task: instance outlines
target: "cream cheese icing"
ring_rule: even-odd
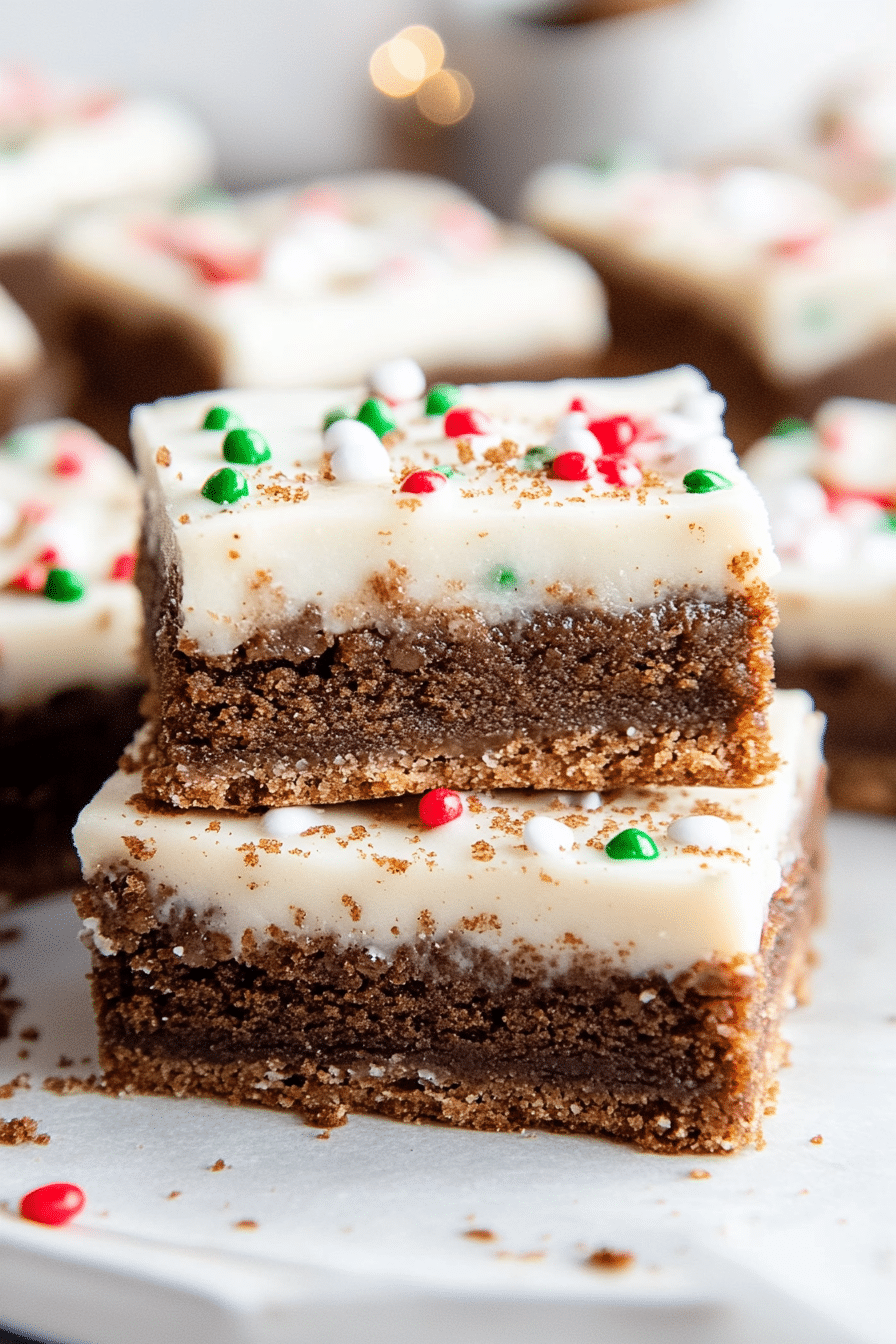
[[[0,72],[0,250],[27,249],[42,246],[62,219],[78,209],[101,202],[180,191],[208,180],[214,165],[209,137],[188,113],[169,102],[153,98],[121,97],[104,90],[91,89],[7,69]]]
[[[624,790],[603,804],[597,796],[546,792],[462,794],[463,811],[457,819],[431,829],[419,822],[415,800],[278,809],[248,818],[208,811],[152,813],[136,795],[140,777],[119,771],[83,811],[73,833],[86,880],[115,877],[132,868],[145,874],[164,920],[191,910],[230,939],[236,955],[246,930],[263,941],[273,926],[300,938],[327,934],[387,961],[401,943],[463,932],[474,948],[509,950],[528,943],[560,973],[576,950],[591,952],[635,975],[656,969],[671,977],[702,959],[750,958],[757,953],[770,900],[797,856],[797,836],[813,799],[819,767],[822,720],[803,691],[777,692],[770,717],[778,768],[769,785],[748,789],[654,787]],[[612,860],[604,847],[618,833],[634,826],[648,832],[660,852],[654,861]],[[94,943],[106,955],[118,949],[101,934]]]
[[[892,197],[852,210],[833,191],[794,173],[767,167],[733,166],[705,172],[637,167],[601,172],[570,164],[554,164],[538,172],[529,183],[524,198],[524,215],[541,228],[587,251],[591,247],[621,271],[650,282],[670,296],[694,304],[746,343],[770,380],[785,383],[811,377],[893,335],[896,325],[896,203]]]
[[[275,387],[361,380],[376,360],[408,354],[429,367],[511,366],[525,360],[597,352],[607,341],[606,303],[600,283],[582,259],[521,227],[504,226],[457,187],[437,179],[412,174],[373,173],[238,199],[215,194],[180,208],[98,212],[73,223],[58,239],[54,253],[70,284],[93,300],[105,296],[113,306],[137,302],[195,324],[218,353],[222,384]]]
[[[781,620],[774,639],[777,657],[788,662],[808,661],[869,665],[896,679],[896,406],[841,397],[823,404],[811,425],[797,421],[756,444],[746,457],[746,468],[768,504],[773,537],[782,567],[774,582]]]
[[[29,319],[4,289],[0,288],[0,377],[25,373],[36,368],[42,357],[43,347],[35,328]]]
[[[638,378],[465,386],[456,390],[457,405],[479,420],[480,434],[455,427],[451,415],[427,415],[419,398],[387,409],[396,428],[385,436],[386,449],[370,434],[386,479],[345,479],[344,454],[330,450],[339,426],[322,433],[323,418],[336,406],[354,414],[369,392],[366,388],[266,393],[234,391],[164,400],[135,410],[131,427],[138,465],[146,483],[150,546],[181,588],[181,639],[206,656],[226,656],[258,631],[282,625],[312,609],[329,633],[415,618],[434,608],[498,622],[537,609],[559,609],[570,602],[617,613],[661,601],[669,594],[703,597],[742,593],[777,570],[763,501],[738,466],[721,428],[720,404],[700,372],[684,367]],[[531,471],[522,454],[537,445],[552,457],[585,436],[594,459],[602,452],[586,421],[620,418],[638,438],[627,450],[633,485],[610,485],[590,464],[588,479],[557,479],[538,457]],[[226,433],[201,428],[213,405],[224,405],[260,434],[270,450],[270,460],[238,468],[248,493],[230,506],[202,496],[203,485],[226,466],[221,452]],[[683,477],[701,467],[719,473],[725,487],[691,494]],[[444,468],[432,493],[408,492],[410,473]]]
[[[123,458],[88,429],[71,421],[60,420],[17,430],[0,446],[0,707],[13,710],[36,704],[58,691],[87,686],[106,688],[137,680],[136,655],[141,622],[138,594],[131,580],[139,523],[139,491],[135,475]],[[74,589],[60,588],[61,600],[46,595],[53,574],[70,576]]]

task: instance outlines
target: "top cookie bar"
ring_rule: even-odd
[[[393,361],[374,372],[370,386],[339,391],[203,394],[137,408],[133,422],[134,450],[147,487],[148,511],[141,569],[156,705],[154,742],[145,761],[144,792],[174,805],[235,808],[360,799],[440,786],[586,789],[659,782],[751,786],[765,779],[773,765],[766,716],[771,690],[770,632],[776,616],[766,581],[776,568],[763,502],[738,466],[721,428],[722,399],[688,366],[636,379],[431,388],[411,361]]]

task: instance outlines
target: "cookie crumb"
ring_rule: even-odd
[[[233,1228],[241,1230],[253,1230],[257,1229],[259,1225],[257,1221],[252,1219],[243,1219],[234,1223]]]
[[[218,1172],[226,1169],[230,1169],[225,1163],[223,1159],[220,1158],[216,1160],[217,1161],[206,1169],[212,1172]]]
[[[51,1141],[48,1134],[38,1133],[37,1121],[28,1116],[11,1119],[7,1121],[0,1119],[0,1145],[13,1146],[25,1143],[32,1143],[40,1145],[45,1145]]]
[[[609,1248],[602,1248],[595,1251],[584,1260],[584,1267],[603,1271],[620,1272],[628,1269],[635,1263],[635,1255],[629,1251],[622,1251]]]
[[[44,1090],[60,1095],[69,1095],[79,1093],[101,1092],[105,1090],[103,1084],[98,1080],[96,1075],[91,1074],[86,1078],[50,1076],[44,1079],[42,1086]]]
[[[68,1068],[73,1066],[74,1062],[74,1059],[64,1054],[61,1054],[57,1062],[57,1068]]]
[[[823,1142],[823,1136],[819,1133],[810,1138],[810,1143],[814,1145],[821,1145]]]
[[[711,1178],[711,1172],[705,1169],[695,1168],[689,1172],[689,1177],[694,1180],[705,1180]]]
[[[172,1190],[165,1198],[170,1201],[180,1197],[182,1192],[178,1190]]]
[[[36,1027],[30,1026],[23,1029],[18,1033],[21,1040],[28,1041],[37,1041],[40,1037],[40,1030]]]
[[[331,1133],[330,1129],[326,1129],[314,1135],[314,1139],[321,1140],[329,1140],[331,1136]]]
[[[478,1228],[474,1227],[464,1231],[460,1234],[468,1239],[485,1242],[493,1241],[497,1239],[497,1234],[492,1230],[485,1228]]]

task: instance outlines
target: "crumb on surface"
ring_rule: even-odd
[[[173,1200],[181,1196],[182,1192],[178,1190],[172,1190],[165,1198],[168,1200]]]
[[[492,1230],[485,1228],[473,1227],[462,1232],[461,1235],[468,1239],[485,1242],[493,1241],[497,1239],[497,1234]]]
[[[218,1172],[229,1168],[222,1158],[219,1158],[210,1166],[206,1169],[212,1172]]]
[[[9,927],[4,929],[0,930],[0,944],[6,944],[14,942],[18,940],[23,936],[21,928],[15,927]]]
[[[25,1073],[21,1073],[8,1082],[0,1086],[0,1098],[4,1099],[8,1099],[12,1097],[17,1089],[26,1090],[30,1088],[29,1074]]]
[[[13,1146],[25,1143],[32,1143],[40,1145],[45,1145],[50,1142],[50,1135],[43,1133],[38,1133],[37,1121],[28,1116],[18,1117],[7,1121],[0,1119],[0,1144],[7,1146]]]
[[[314,1135],[313,1137],[318,1140],[329,1140],[331,1136],[331,1132],[330,1129],[325,1129],[320,1132]]]
[[[29,1026],[22,1029],[19,1033],[20,1040],[28,1041],[37,1041],[40,1036],[40,1029],[34,1026]]]
[[[705,1169],[699,1168],[694,1168],[688,1173],[690,1178],[693,1180],[705,1180],[711,1178],[711,1172]]]
[[[57,1062],[57,1068],[68,1068],[74,1066],[74,1059],[64,1054],[61,1054]]]
[[[103,1085],[96,1075],[92,1074],[85,1078],[50,1076],[44,1079],[42,1086],[44,1090],[60,1095],[69,1095],[79,1093],[101,1092],[105,1090]]]
[[[823,1135],[819,1133],[810,1138],[810,1143],[814,1145],[821,1145],[823,1142]]]
[[[259,1225],[257,1221],[253,1219],[242,1219],[233,1223],[233,1228],[241,1230],[253,1230],[257,1229]]]
[[[602,1248],[595,1251],[586,1258],[584,1264],[585,1268],[616,1272],[627,1270],[634,1264],[635,1256],[631,1251],[622,1251],[609,1248]]]

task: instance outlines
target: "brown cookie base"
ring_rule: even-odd
[[[837,808],[896,816],[896,682],[862,663],[778,662],[776,683],[783,688],[803,688],[811,694],[818,708],[827,716],[826,751],[830,774],[829,789],[832,803]]]
[[[751,350],[703,310],[697,293],[691,303],[683,301],[638,278],[609,251],[573,230],[547,230],[556,240],[581,252],[597,269],[607,289],[613,344],[605,362],[606,376],[629,376],[683,363],[694,364],[727,399],[726,429],[739,452],[744,452],[784,416],[811,416],[824,400],[838,395],[890,400],[896,376],[896,340],[880,344],[811,378],[775,381],[761,365]]]
[[[535,613],[530,619],[487,626],[471,612],[465,620],[445,613],[407,614],[393,633],[372,627],[337,637],[324,633],[314,611],[292,625],[260,634],[230,657],[212,660],[179,649],[179,603],[146,551],[138,568],[153,640],[154,739],[143,760],[146,797],[175,806],[240,810],[312,802],[330,803],[421,791],[435,787],[596,789],[659,783],[748,787],[763,781],[774,767],[765,714],[771,698],[770,638],[775,611],[768,590],[758,585],[751,595],[700,601],[684,596],[619,616],[572,607]]]
[[[115,768],[119,755],[138,726],[141,688],[130,686],[108,691],[86,688],[63,692],[41,706],[15,712],[0,713],[0,892],[21,899],[74,885],[80,879],[80,868],[70,835],[79,812]]]
[[[273,927],[262,944],[246,933],[238,956],[192,912],[162,923],[140,872],[90,884],[75,898],[81,917],[95,919],[108,956],[94,952],[92,984],[106,1087],[119,1092],[196,1095],[296,1109],[315,1124],[341,1124],[347,1110],[373,1112],[411,1123],[433,1120],[489,1131],[537,1127],[617,1137],[658,1152],[726,1152],[761,1140],[762,1116],[769,1112],[783,1047],[778,1026],[792,995],[799,994],[806,970],[809,931],[819,908],[820,830],[817,815],[811,820],[806,852],[773,900],[756,965],[700,963],[669,982],[659,973],[629,976],[583,953],[563,977],[552,977],[533,948],[502,955],[484,951],[460,933],[434,943],[425,935],[403,945],[392,962],[373,961],[362,948],[348,948],[327,937],[306,939]]]

